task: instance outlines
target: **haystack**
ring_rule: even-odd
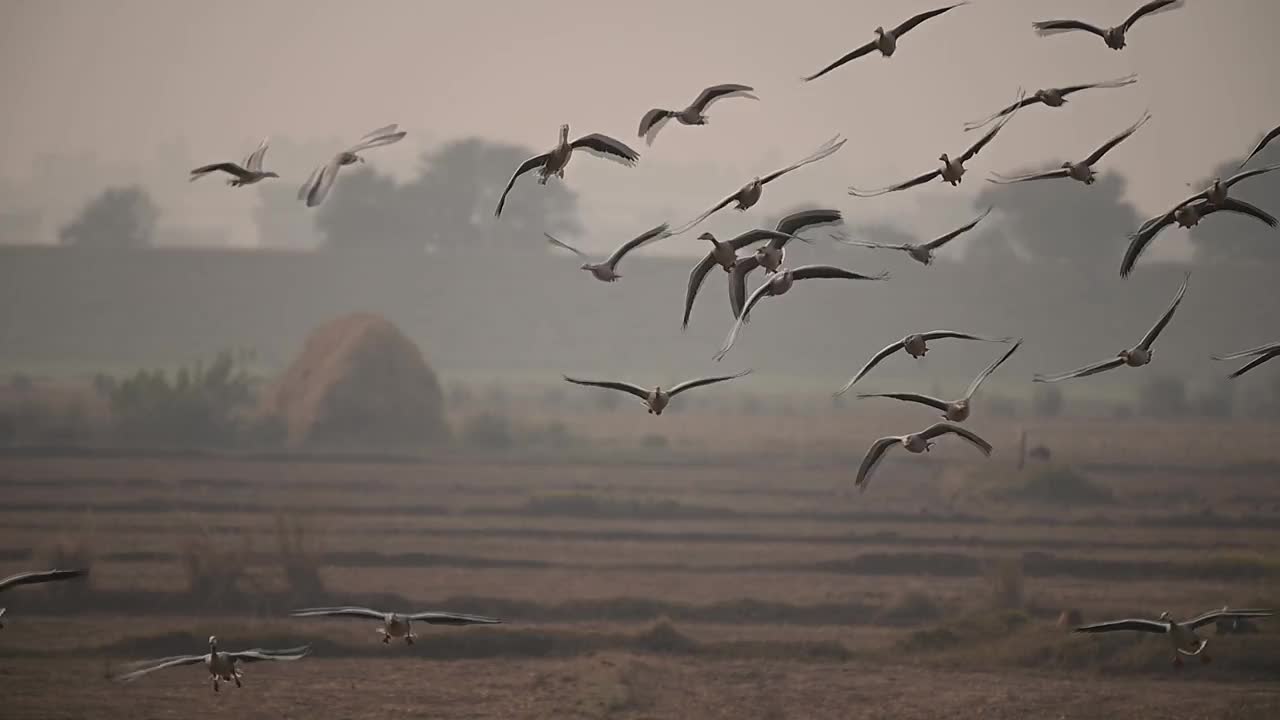
[[[282,377],[266,395],[267,410],[285,422],[289,447],[315,449],[412,449],[444,440],[449,435],[443,412],[442,393],[435,374],[416,345],[387,320],[379,316],[360,313],[336,319],[311,332],[302,351]]]

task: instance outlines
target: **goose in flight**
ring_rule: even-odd
[[[262,170],[263,159],[268,148],[268,139],[264,138],[256,150],[249,154],[242,163],[226,162],[210,164],[193,169],[190,173],[189,181],[195,181],[210,173],[221,171],[233,176],[226,184],[237,187],[254,184],[264,179],[280,177],[277,173]]]
[[[414,621],[434,625],[459,626],[477,624],[501,624],[502,620],[480,616],[442,612],[401,613],[380,611],[362,607],[345,606],[339,607],[310,608],[291,611],[290,616],[297,617],[332,616],[370,618],[381,621],[383,625],[376,630],[382,635],[382,643],[387,644],[394,638],[403,638],[406,644],[412,645],[417,635],[411,630]]]
[[[891,57],[896,50],[898,39],[922,23],[967,3],[962,2],[915,15],[888,31],[882,26],[875,28],[875,38],[864,45],[849,52],[813,75],[803,78],[804,82],[812,81],[851,61],[878,50],[885,59]]]
[[[976,447],[987,457],[992,453],[992,445],[976,434],[963,427],[947,422],[939,422],[920,432],[899,436],[889,436],[878,439],[870,447],[860,466],[854,485],[861,491],[865,491],[871,475],[883,459],[888,450],[899,445],[914,454],[928,452],[934,444],[933,440],[942,435],[955,434]]]
[[[511,177],[501,195],[494,213],[496,218],[501,215],[507,196],[520,176],[525,173],[537,169],[538,183],[545,185],[551,176],[556,176],[563,180],[565,170],[575,150],[582,150],[594,155],[631,167],[635,165],[639,158],[638,153],[622,142],[604,134],[594,133],[580,137],[570,142],[568,138],[569,124],[560,125],[559,140],[556,146],[547,152],[530,158],[521,163]]]
[[[759,201],[764,185],[788,173],[806,165],[824,159],[839,150],[847,142],[836,135],[812,154],[796,163],[763,176],[754,178],[736,191],[717,203],[708,210],[674,231],[673,234],[681,234],[692,228],[721,209],[734,203],[737,210],[744,211],[752,207]]]
[[[670,110],[659,108],[654,108],[645,113],[640,122],[638,136],[646,138],[646,143],[651,145],[660,129],[671,119],[676,119],[680,124],[692,126],[709,124],[705,111],[715,101],[726,98],[739,97],[757,100],[760,99],[753,94],[754,88],[739,84],[723,84],[705,88],[690,105],[682,110]]]
[[[153,672],[172,667],[199,664],[204,664],[210,673],[214,692],[218,692],[220,681],[233,681],[237,687],[242,687],[242,673],[238,665],[262,661],[295,661],[307,656],[310,650],[309,645],[279,650],[270,650],[257,648],[238,652],[218,651],[216,636],[210,636],[208,654],[176,656],[130,663],[131,671],[116,675],[113,679],[119,682],[130,682]]]
[[[564,380],[579,385],[603,388],[629,393],[641,399],[647,407],[649,414],[660,416],[672,398],[684,391],[699,387],[736,379],[751,373],[749,369],[732,375],[715,376],[685,381],[674,386],[669,390],[664,390],[659,386],[649,389],[623,382],[586,380],[563,376]]]
[[[1221,208],[1227,204],[1230,188],[1241,181],[1280,169],[1280,164],[1274,164],[1240,172],[1224,180],[1215,177],[1207,188],[1181,201],[1174,209],[1203,200],[1214,206]]]
[[[954,158],[945,153],[938,157],[943,166],[929,172],[891,186],[873,190],[865,190],[854,187],[849,187],[849,194],[859,197],[873,197],[884,194],[908,189],[927,183],[937,178],[954,186],[959,185],[966,170],[964,165],[981,151],[1018,112],[1017,108],[1002,118],[996,125],[959,156]],[[1017,98],[1017,104],[1026,96],[1020,89]]]
[[[1082,90],[1118,88],[1137,82],[1137,74],[1132,74],[1122,78],[1095,83],[1075,85],[1057,88],[1040,89],[1018,102],[1008,106],[986,118],[980,121],[966,123],[964,128],[966,132],[978,129],[1004,116],[1024,107],[1039,103],[1052,108],[1059,108],[1068,102],[1068,96]]]
[[[712,249],[691,271],[687,288],[682,329],[687,329],[691,312],[696,296],[708,273],[718,264],[726,273],[733,274],[739,263],[748,260],[753,261],[752,267],[763,266],[769,272],[776,272],[783,262],[785,244],[792,239],[808,240],[797,236],[799,232],[809,228],[840,223],[843,219],[841,211],[832,209],[811,209],[793,213],[782,218],[776,225],[774,230],[753,229],[726,241],[719,241],[712,233],[704,232],[698,238],[712,243]],[[743,259],[737,258],[737,251],[757,242],[766,243],[757,249],[752,257]],[[742,282],[745,289],[745,278]]]
[[[889,244],[850,240],[842,238],[836,238],[838,242],[853,246],[904,251],[914,260],[927,266],[933,262],[934,252],[959,236],[973,229],[992,211],[993,207],[988,207],[984,212],[972,221],[927,243],[921,244]]]
[[[1248,357],[1253,359],[1232,373],[1227,377],[1234,379],[1248,372],[1254,368],[1280,355],[1280,342],[1273,342],[1261,346],[1224,355],[1217,355],[1211,356],[1214,360],[1223,361],[1230,361]]]
[[[1243,168],[1251,159],[1265,148],[1271,141],[1280,136],[1280,125],[1273,129],[1264,135],[1247,157],[1240,164],[1239,168]]]
[[[1137,231],[1130,235],[1130,243],[1124,255],[1120,269],[1120,277],[1127,277],[1131,274],[1138,259],[1158,234],[1173,223],[1185,228],[1190,228],[1198,225],[1201,219],[1210,214],[1221,211],[1250,216],[1272,227],[1277,226],[1277,218],[1253,205],[1237,198],[1227,197],[1223,203],[1219,205],[1206,200],[1180,205],[1167,213],[1147,220]]]
[[[815,279],[884,280],[889,277],[888,272],[875,275],[865,275],[830,265],[806,265],[790,269],[780,269],[754,291],[738,316],[724,344],[714,358],[717,362],[724,357],[734,344],[743,324],[747,321],[751,309],[764,297],[774,297],[786,294],[797,281]]]
[[[306,207],[315,207],[321,204],[335,182],[341,167],[358,163],[364,163],[365,159],[359,153],[375,148],[395,143],[404,138],[407,132],[398,130],[398,124],[391,124],[370,132],[349,148],[336,154],[327,164],[317,167],[299,189],[298,199],[305,201]]]
[[[1203,652],[1208,641],[1195,634],[1197,629],[1224,619],[1271,617],[1273,612],[1267,609],[1223,609],[1210,611],[1191,619],[1180,622],[1174,621],[1169,612],[1162,612],[1157,620],[1141,619],[1126,619],[1076,627],[1074,631],[1080,633],[1100,633],[1122,631],[1135,631],[1167,635],[1175,651],[1173,663],[1175,667],[1183,667],[1183,656],[1199,656],[1202,663],[1209,663],[1211,658]]]
[[[943,339],[962,339],[986,342],[1010,342],[1014,338],[991,338],[950,330],[935,330],[921,333],[913,333],[894,343],[887,346],[874,355],[858,372],[858,373],[835,394],[839,396],[847,392],[851,387],[884,359],[901,350],[906,352],[912,357],[918,359],[924,357],[928,351],[928,342]]]
[[[579,250],[557,239],[548,233],[543,234],[552,245],[571,251],[584,261],[580,269],[590,272],[596,279],[606,282],[613,282],[622,277],[616,271],[618,263],[630,251],[648,243],[671,236],[668,225],[664,223],[652,229],[625,243],[614,251],[607,259],[598,263],[589,262],[589,258]]]
[[[881,397],[922,404],[941,410],[945,420],[958,423],[967,420],[970,414],[972,397],[984,381],[1020,347],[1023,340],[1019,339],[999,358],[989,366],[974,379],[961,399],[947,401],[917,393],[871,393],[859,394],[859,398]],[[849,383],[845,390],[853,384]]]
[[[1035,180],[1065,178],[1075,180],[1091,186],[1097,179],[1093,167],[1107,153],[1133,134],[1151,118],[1147,112],[1139,121],[1098,148],[1086,158],[1078,162],[1065,162],[1058,169],[1012,177],[1005,176],[995,173],[987,181],[998,184],[1011,184]]]
[[[1169,308],[1134,348],[1122,350],[1113,358],[1064,373],[1048,376],[1038,374],[1033,377],[1034,382],[1053,383],[1069,379],[1085,377],[1124,366],[1141,367],[1151,362],[1153,354],[1152,345],[1158,336],[1172,318],[1186,291],[1190,273],[1188,273]]]
[[[1085,31],[1100,36],[1109,48],[1120,50],[1126,46],[1126,34],[1139,19],[1145,16],[1178,8],[1183,5],[1183,0],[1151,0],[1137,9],[1120,25],[1105,29],[1077,20],[1055,20],[1034,22],[1033,26],[1039,35],[1044,36],[1072,31]]]
[[[32,571],[15,574],[0,580],[0,593],[15,587],[32,584],[39,584],[74,579],[89,575],[89,568],[68,570],[56,569],[44,571]],[[0,606],[0,630],[4,627],[2,620],[6,609]]]

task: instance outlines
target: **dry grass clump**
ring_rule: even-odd
[[[1003,610],[1020,610],[1026,606],[1025,583],[1022,558],[1018,556],[1010,556],[987,563],[984,569],[984,577],[989,595],[988,600],[991,607]]]
[[[275,524],[277,544],[278,560],[290,593],[298,601],[324,596],[325,590],[323,580],[320,573],[321,561],[321,550],[317,546],[315,536],[309,530],[308,525],[298,518],[277,515]]]
[[[238,543],[232,539],[214,534],[207,526],[191,524],[195,527],[182,542],[178,553],[187,583],[186,593],[191,599],[206,607],[220,607],[243,598],[245,589],[240,586],[249,579],[247,569],[251,556],[251,542],[248,537],[242,537]]]

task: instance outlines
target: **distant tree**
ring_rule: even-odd
[[[60,229],[59,238],[63,244],[87,247],[110,248],[130,248],[151,246],[158,214],[158,209],[146,191],[139,186],[108,188],[91,201],[72,222]]]

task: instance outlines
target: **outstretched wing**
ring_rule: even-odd
[[[871,475],[881,462],[889,449],[901,443],[903,438],[892,436],[878,439],[871,445],[860,466],[855,481],[855,486],[861,491],[865,491]]]
[[[609,267],[614,268],[627,253],[641,246],[657,240],[663,239],[671,235],[668,224],[664,223],[645,232],[616,249],[605,262]]]
[[[681,383],[671,388],[668,394],[671,398],[683,391],[707,385],[718,383],[735,379],[742,377],[751,373],[749,369],[732,375],[715,376],[692,380]]]
[[[530,158],[524,161],[513,174],[502,192],[495,211],[495,217],[500,216],[504,206],[506,197],[513,187],[517,178],[524,173],[537,168],[544,166],[550,155],[544,153]]]
[[[208,655],[187,655],[183,656],[174,656],[152,660],[148,660],[132,663],[126,666],[134,669],[112,676],[113,681],[125,683],[130,682],[148,674],[167,668],[200,663],[205,661]]]
[[[572,148],[585,150],[591,154],[618,162],[629,167],[635,165],[639,158],[638,153],[619,140],[603,134],[595,133],[578,138],[569,144]]]
[[[407,131],[393,131],[397,126],[393,124],[374,131],[368,134],[346,150],[347,153],[355,154],[367,150],[395,143],[401,140],[407,135]]]
[[[1000,357],[975,378],[967,390],[965,396],[966,399],[971,398],[985,380],[988,377],[1012,355],[1016,352],[1022,343],[1020,338]]]
[[[581,259],[587,262],[588,258],[582,251],[561,241],[548,233],[544,232],[544,236],[547,238],[548,242],[557,247],[571,251]]]
[[[908,251],[912,250],[914,246],[907,244],[889,244],[866,241],[859,241],[851,240],[833,234],[832,237],[835,241],[845,245],[877,249],[888,249],[904,251]]]
[[[896,37],[900,38],[901,36],[925,21],[942,14],[957,7],[968,4],[967,2],[961,2],[949,6],[921,13],[905,21],[892,30],[892,34]]]
[[[1280,342],[1273,342],[1252,348],[1223,355],[1211,355],[1212,359],[1220,361],[1227,361],[1236,360],[1241,358],[1254,356],[1280,350]]]
[[[1263,136],[1253,149],[1240,164],[1239,167],[1242,168],[1256,155],[1260,152],[1272,141],[1280,136],[1280,126],[1277,126]]]
[[[0,592],[22,585],[46,583],[74,579],[89,575],[89,569],[85,568],[67,570],[57,569],[42,571],[35,571],[19,573],[0,580]]]
[[[335,182],[341,167],[341,154],[335,156],[331,161],[317,170],[312,177],[312,181],[307,188],[305,196],[305,204],[309,207],[316,207],[322,203]]]
[[[790,271],[794,280],[821,279],[884,280],[889,279],[889,275],[886,271],[875,275],[865,275],[835,266],[815,264],[798,267]]]
[[[1257,207],[1252,204],[1237,198],[1228,197],[1224,203],[1217,209],[1246,215],[1253,217],[1257,219],[1271,227],[1277,226],[1277,219],[1269,213]]]
[[[643,400],[647,400],[650,392],[649,390],[627,383],[615,381],[598,381],[577,379],[567,376],[563,376],[564,380],[575,384],[608,389],[629,393]]]
[[[858,372],[855,376],[838,391],[834,395],[840,396],[847,392],[851,387],[881,361],[904,347],[904,339],[887,346],[875,354]]]
[[[1263,618],[1272,616],[1274,611],[1267,609],[1230,609],[1225,607],[1219,610],[1210,611],[1182,623],[1196,629],[1215,622],[1221,619],[1252,618]]]
[[[763,185],[787,173],[830,156],[841,148],[848,140],[842,139],[837,135],[830,139],[814,153],[798,162],[761,177],[760,182]]]
[[[1148,121],[1151,119],[1150,113],[1146,112],[1139,121],[1122,132],[1097,149],[1083,161],[1084,163],[1091,166],[1098,162],[1105,154],[1122,142],[1134,133]]]
[[[503,624],[502,620],[490,617],[443,612],[422,612],[405,616],[412,621],[425,622],[429,624],[457,626],[476,624]]]
[[[862,399],[869,398],[888,398],[906,402],[912,402],[929,406],[945,412],[948,408],[948,403],[940,399],[921,394],[913,393],[861,393],[857,396]]]
[[[814,74],[803,78],[803,82],[808,82],[816,79],[847,63],[870,53],[876,48],[876,42],[872,40],[842,56],[838,59]]]
[[[1069,177],[1070,172],[1069,168],[1060,168],[1056,169],[1016,176],[1006,176],[999,173],[992,172],[992,177],[987,178],[987,182],[998,184],[1006,185],[1038,180],[1053,179],[1059,179]]]
[[[704,89],[694,101],[690,107],[701,113],[715,101],[732,97],[742,97],[752,99],[759,99],[750,93],[754,91],[752,87],[740,84],[721,84]]]
[[[340,616],[368,618],[382,620],[388,615],[384,612],[359,606],[340,606],[336,607],[329,607],[307,608],[291,611],[289,615],[295,617]]]
[[[1184,280],[1169,308],[1144,336],[1138,346],[1143,349],[1149,349],[1159,335],[1170,321],[1183,298],[1187,289],[1190,274],[1189,272],[1184,276]]]
[[[1138,75],[1135,73],[1121,78],[1093,83],[1075,85],[1057,88],[1057,92],[1060,96],[1065,97],[1082,90],[1089,89],[1100,89],[1117,88],[1129,85],[1137,82]]]
[[[1157,235],[1174,222],[1175,218],[1174,210],[1163,215],[1149,219],[1141,226],[1139,230],[1130,235],[1130,243],[1122,260],[1120,271],[1121,277],[1128,277],[1132,272],[1137,260]]]
[[[1118,356],[1113,358],[1061,374],[1049,376],[1036,374],[1033,378],[1033,382],[1048,383],[1053,383],[1075,378],[1086,377],[1123,366],[1126,362]]]
[[[638,132],[638,136],[646,138],[646,144],[652,144],[658,132],[675,113],[669,110],[658,108],[654,108],[645,113],[640,122]]]
[[[228,162],[223,162],[201,166],[190,171],[189,181],[194,181],[210,173],[219,171],[227,173],[241,179],[248,179],[252,174],[247,170],[236,163]]]
[[[731,309],[735,318],[740,318],[747,299],[746,286],[746,277],[753,271],[759,267],[759,260],[754,256],[736,259],[733,269],[730,273],[728,287]]]
[[[292,648],[278,650],[257,648],[242,651],[226,653],[229,657],[239,662],[248,663],[263,661],[294,661],[306,657],[310,651],[310,645],[305,645]]]
[[[300,186],[297,195],[297,199],[301,201],[306,199],[311,193],[314,188],[319,177],[324,170],[325,164],[315,168],[308,177],[306,181]]]
[[[1123,25],[1125,31],[1127,31],[1142,17],[1179,8],[1183,5],[1183,0],[1152,0],[1139,8],[1133,12]]]
[[[1085,22],[1077,20],[1051,20],[1034,22],[1033,27],[1039,36],[1047,36],[1072,31],[1086,31],[1105,38],[1106,34],[1105,30]]]
[[[947,434],[954,434],[964,439],[979,449],[985,455],[989,456],[993,449],[990,443],[973,432],[956,424],[945,422],[941,422],[933,425],[920,433],[921,438],[928,440]]]
[[[1259,168],[1256,168],[1238,173],[1223,181],[1223,185],[1228,188],[1241,181],[1255,176],[1271,172],[1280,168],[1280,164],[1273,164]]]
[[[985,211],[972,221],[923,245],[923,247],[929,250],[937,250],[960,235],[965,233],[971,230],[979,224],[994,208],[989,206]]]
[[[980,121],[974,121],[965,124],[964,129],[967,132],[981,128],[1002,117],[1029,105],[1041,102],[1041,97],[1032,95],[1024,98],[996,112]]]
[[[1167,633],[1169,629],[1168,623],[1143,619],[1126,619],[1082,626],[1075,628],[1074,632],[1087,633],[1096,633],[1120,631],[1136,631],[1161,634]]]
[[[251,172],[261,172],[265,154],[268,148],[269,138],[264,138],[256,150],[249,154],[246,158],[244,163],[244,167]]]
[[[776,226],[777,231],[786,235],[795,235],[804,230],[810,228],[838,224],[844,221],[841,211],[833,209],[810,209],[796,212],[788,215],[779,220]]]
[[[709,253],[693,268],[690,274],[686,294],[682,329],[687,329],[692,308],[701,286],[704,282],[707,274],[717,265],[713,255]]]
[[[908,189],[928,182],[940,176],[942,170],[936,169],[926,173],[915,177],[897,184],[882,188],[873,190],[865,190],[850,186],[848,190],[849,194],[858,197],[869,198],[889,193]]]
[[[675,235],[682,234],[700,223],[713,214],[736,200],[741,192],[741,188],[714,205],[709,209],[685,224],[674,230],[671,234]]]
[[[753,292],[737,318],[724,344],[714,357],[715,361],[720,361],[734,345],[743,325],[747,320],[750,311],[761,298],[771,294],[771,284],[767,282],[762,284]]]
[[[361,143],[362,142],[398,133],[398,124],[392,123],[369,132],[360,138]]]
[[[959,163],[964,164],[977,155],[986,145],[990,143],[1003,127],[1016,116],[1021,106],[1021,101],[1025,99],[1025,92],[1019,87],[1015,102],[1015,107],[1013,111],[1006,115],[983,136],[962,154],[958,159]]]
[[[1280,355],[1280,348],[1278,350],[1260,355],[1232,373],[1227,377],[1230,379],[1235,379],[1255,368],[1271,360]]]

